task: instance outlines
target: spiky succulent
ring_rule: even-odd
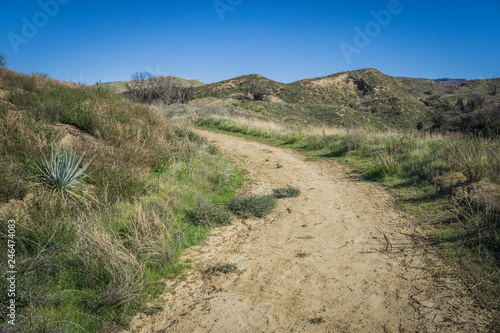
[[[88,176],[84,173],[92,161],[92,160],[81,167],[79,167],[83,159],[84,154],[78,159],[75,152],[72,149],[64,147],[60,145],[52,145],[50,159],[45,158],[42,162],[42,167],[39,168],[42,174],[42,182],[48,186],[52,191],[66,197],[70,197],[77,200],[83,200],[83,193],[81,187],[82,181]]]
[[[8,64],[6,55],[2,54],[0,54],[0,68],[4,68],[7,67],[7,63]]]

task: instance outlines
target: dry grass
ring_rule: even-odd
[[[137,204],[134,216],[131,220],[126,235],[127,239],[127,243],[140,261],[150,265],[164,265],[173,259],[172,237],[169,225],[173,223],[173,215],[160,217],[156,211],[144,207],[143,204]]]
[[[144,275],[144,271],[143,264],[128,250],[124,246],[121,242],[110,234],[101,224],[98,216],[92,216],[81,221],[77,226],[78,241],[75,247],[74,254],[79,260],[89,285],[95,284],[101,286],[96,294],[88,298],[86,302],[92,313],[97,313],[104,310],[108,310],[129,303],[140,295],[143,287]]]
[[[468,182],[473,183],[479,182],[487,175],[488,169],[486,151],[481,141],[469,139],[466,139],[461,141],[449,142],[445,145],[442,154],[443,158],[450,164],[452,168],[463,173],[467,179]]]

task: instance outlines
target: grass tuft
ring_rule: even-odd
[[[281,188],[273,189],[273,195],[277,198],[285,198],[298,197],[301,193],[300,189],[299,189],[295,187],[288,186],[285,188]]]
[[[276,197],[272,195],[266,195],[260,196],[252,195],[254,196],[241,197],[237,197],[232,199],[227,205],[230,211],[236,215],[243,218],[247,218],[256,217],[261,218],[267,215],[272,212],[276,205],[277,201]]]
[[[237,267],[235,264],[227,263],[218,263],[214,265],[207,268],[203,271],[204,274],[208,276],[224,274],[229,274],[237,271]]]
[[[213,226],[230,225],[232,222],[232,217],[226,206],[214,204],[209,201],[205,199],[201,199],[197,201],[196,206],[187,212],[188,220],[197,225],[206,225]]]

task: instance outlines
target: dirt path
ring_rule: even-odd
[[[238,222],[233,226],[215,230],[204,245],[191,248],[183,257],[194,264],[184,282],[168,282],[170,290],[158,301],[165,309],[151,316],[141,315],[133,320],[131,332],[422,332],[477,332],[485,330],[486,319],[478,313],[461,285],[437,272],[445,269],[425,245],[417,241],[419,232],[408,219],[394,207],[394,199],[378,185],[349,177],[345,168],[332,161],[307,162],[301,154],[236,137],[205,131],[198,132],[238,162],[239,167],[248,171],[251,180],[250,191],[259,194],[271,193],[272,189],[289,185],[301,188],[302,194],[298,198],[282,199],[274,213],[264,219]],[[235,263],[239,272],[220,276],[203,276],[202,267],[219,262]],[[393,245],[387,248],[384,232]],[[313,318],[322,318],[321,323],[310,323]],[[297,257],[298,253],[304,253],[306,257]],[[277,162],[284,167],[277,169]]]

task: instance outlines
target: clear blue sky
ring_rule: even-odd
[[[371,1],[219,0],[134,1],[54,0],[28,1],[3,1],[0,5],[0,52],[7,55],[14,70],[27,73],[38,72],[46,73],[57,79],[67,79],[92,84],[99,80],[103,82],[130,79],[132,72],[148,70],[157,74],[199,79],[206,84],[246,74],[257,73],[280,82],[287,82],[349,70],[371,67],[390,75],[435,78],[447,77],[468,79],[500,77],[500,0],[473,1],[467,0],[442,1],[418,0],[401,0],[398,6],[395,0]],[[386,14],[378,23],[372,12],[380,13],[384,9]],[[360,30],[369,40],[358,36]]]

